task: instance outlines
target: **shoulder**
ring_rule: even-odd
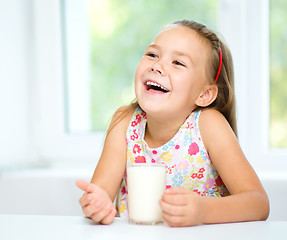
[[[124,115],[128,117],[129,116],[131,117],[136,109],[137,108],[132,105],[126,105],[124,106],[120,106],[122,107],[118,108],[114,114],[113,119],[118,117],[122,115]]]
[[[228,122],[222,114],[218,111],[214,109],[206,109],[201,111],[199,118],[199,126],[201,135],[207,150],[210,149],[211,144],[213,146],[217,145],[218,149],[223,144],[231,139],[237,138],[236,137],[234,133]]]
[[[126,105],[128,106],[123,106],[118,109],[117,110],[114,114],[111,121],[108,131],[108,133],[115,130],[119,131],[123,130],[124,134],[127,129],[130,121],[136,109],[137,108],[132,105]]]
[[[104,144],[104,146],[101,158],[107,158],[109,157],[109,153],[112,152],[116,155],[119,156],[125,156],[126,146],[126,133],[129,123],[134,111],[133,110],[130,106],[123,106],[125,107],[120,107],[114,114],[107,132]]]
[[[211,123],[213,125],[222,124],[227,124],[229,125],[227,121],[223,115],[218,111],[214,109],[205,109],[200,112],[199,123],[202,126],[208,127]]]

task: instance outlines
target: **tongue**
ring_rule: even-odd
[[[149,91],[151,91],[151,90],[153,91],[165,93],[168,92],[159,87],[155,86],[150,86]]]

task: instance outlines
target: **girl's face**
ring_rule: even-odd
[[[201,37],[193,30],[183,26],[174,25],[167,27],[161,31],[150,46],[148,46],[143,57],[140,61],[135,74],[135,93],[140,106],[149,116],[161,116],[162,118],[185,117],[197,107],[196,100],[205,87],[208,83],[206,72],[208,61],[208,57],[210,53],[209,48],[205,40]]]

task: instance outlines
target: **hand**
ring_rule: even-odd
[[[82,208],[83,212],[86,217],[90,218],[96,222],[104,224],[111,224],[116,214],[116,210],[111,200],[106,191],[101,188],[95,184],[89,183],[83,180],[77,180],[76,185],[85,192],[79,201]]]
[[[190,190],[177,188],[173,188],[165,190],[160,201],[160,204],[162,211],[164,222],[170,226],[176,227],[183,226],[189,226],[198,225],[202,223],[202,201],[203,197],[194,192]]]

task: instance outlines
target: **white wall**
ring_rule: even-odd
[[[0,214],[24,214],[57,215],[83,215],[80,207],[78,201],[82,194],[82,191],[75,186],[76,179],[83,179],[88,181],[92,175],[93,169],[89,168],[90,169],[72,170],[47,170],[43,169],[38,171],[32,170],[18,171],[7,173],[0,175]],[[287,221],[287,207],[286,203],[287,195],[287,191],[282,191],[282,187],[287,185],[287,175],[279,175],[261,174],[259,176],[269,197],[271,206],[269,220],[278,221]]]
[[[40,5],[45,7],[41,10],[46,13],[47,7],[54,1],[44,0],[45,4],[39,4],[41,0],[0,0],[0,120],[0,213],[6,212],[13,213],[60,214],[80,214],[77,201],[80,193],[74,186],[74,181],[78,176],[77,172],[67,176],[64,171],[54,174],[50,172],[39,172],[29,171],[24,174],[18,172],[3,174],[1,172],[10,166],[24,166],[35,159],[36,154],[34,146],[38,141],[34,140],[35,122],[35,115],[38,108],[34,108],[37,104],[34,98],[35,93],[34,88],[39,76],[43,78],[46,85],[52,79],[59,76],[51,71],[48,66],[46,72],[36,67],[45,65],[48,58],[41,59],[41,64],[37,65],[34,57],[35,45],[35,25],[45,33],[46,29],[37,25],[42,23],[33,22],[35,14],[34,7]],[[285,201],[287,197],[286,186],[287,182],[286,173],[272,176],[265,176],[261,178],[271,200],[271,219],[287,219],[287,211]],[[80,148],[87,152],[96,149],[93,141],[86,142],[82,139],[74,144],[74,148],[67,147],[67,152],[71,152],[68,159],[72,157],[82,160],[80,156],[76,154],[71,150]],[[47,47],[38,45],[37,49],[40,53],[51,51]],[[42,145],[42,153],[51,149],[51,142]],[[84,176],[88,180],[93,174],[90,172]],[[44,130],[50,133],[50,122]],[[63,145],[59,145],[59,153],[63,149]],[[55,60],[51,57],[57,65],[60,59]],[[45,84],[42,89],[48,92]],[[55,99],[55,105],[60,105]],[[66,137],[63,142],[68,143]],[[48,36],[41,35],[42,39]],[[56,38],[50,35],[51,40]],[[50,56],[54,56],[52,50]],[[49,19],[47,24],[49,28]],[[278,163],[275,167],[280,166]],[[50,103],[50,99],[46,100]]]
[[[282,220],[287,221],[287,207],[286,203],[287,195],[287,191],[285,190],[287,185],[287,175],[284,173],[278,174],[280,173],[274,174],[269,173],[267,174],[259,175],[260,178],[264,188],[267,193],[269,197],[270,205],[270,212],[269,219],[271,220],[282,221]]]
[[[79,198],[84,193],[75,186],[75,181],[79,178],[88,181],[92,172],[86,171],[64,171],[43,169],[41,170],[27,170],[5,173],[0,176],[0,214],[20,214],[53,215],[83,215],[79,203]]]
[[[28,87],[30,74],[29,69],[31,50],[29,41],[31,37],[30,18],[31,8],[28,0],[12,0],[6,1],[2,0],[0,3],[0,87],[0,167],[5,168],[3,167],[14,162],[22,163],[30,157],[30,147],[31,141],[29,133],[29,114],[30,110],[28,105],[29,99]]]

